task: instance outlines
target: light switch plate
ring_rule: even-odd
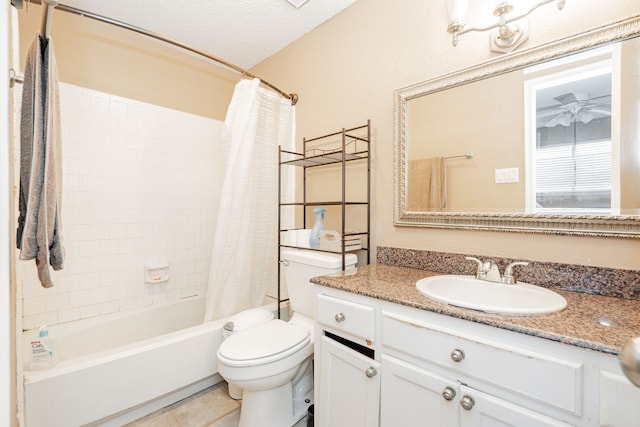
[[[495,169],[495,183],[515,183],[519,182],[519,168],[507,168]]]

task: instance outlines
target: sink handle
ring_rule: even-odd
[[[502,278],[502,282],[506,284],[515,284],[516,282],[515,278],[513,275],[513,267],[518,266],[525,266],[529,264],[529,262],[517,261],[518,262],[513,262],[507,265],[505,269],[505,271]]]
[[[483,268],[483,263],[480,259],[473,257],[469,256],[465,256],[465,259],[468,260],[476,262],[478,266],[477,268],[476,275],[476,279],[478,279],[482,277],[486,273]]]

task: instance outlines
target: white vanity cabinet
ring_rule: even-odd
[[[605,427],[616,427],[620,426],[629,427],[640,427],[640,388],[636,387],[626,378],[617,365],[614,365],[601,369],[599,377],[599,397],[600,409],[599,414],[600,426]]]
[[[616,356],[405,306],[316,285],[317,305],[315,379],[315,404],[316,426],[356,426],[409,427],[413,426],[480,427],[640,427],[640,389],[632,385],[623,375]]]
[[[525,426],[532,427],[567,427],[572,425],[526,409],[521,406],[514,404],[486,393],[475,390],[465,386],[461,386],[461,396],[460,401],[462,409],[460,411],[460,427],[504,427],[508,426],[517,427]]]
[[[361,427],[378,426],[378,421],[380,394],[380,386],[379,363],[327,337],[322,337],[320,345],[321,349],[320,360],[316,365],[316,369],[323,373],[318,401],[322,403],[315,412],[316,426],[331,427]]]
[[[315,406],[314,418],[316,426],[331,427],[367,427],[379,425],[380,381],[380,363],[374,358],[373,342],[375,338],[375,309],[370,305],[321,294],[317,296],[316,313],[317,322],[316,331],[315,353],[320,356],[315,358],[315,382],[317,401],[323,403]]]
[[[522,405],[521,398],[560,408],[575,414],[581,411],[581,363],[551,358],[546,355],[503,346],[498,343],[462,338],[444,331],[439,325],[384,311],[382,315],[382,379],[381,426],[421,426],[426,418],[430,420],[429,426],[489,427],[494,426],[567,427],[571,424],[544,415]]]
[[[396,358],[382,354],[381,359],[381,374],[383,387],[381,391],[381,411],[380,426],[413,426],[428,425],[434,427],[459,426],[459,407],[457,402],[460,395],[460,384],[451,378],[447,378]]]
[[[532,411],[491,395],[466,386],[451,378],[444,377],[394,358],[383,355],[382,370],[381,417],[380,426],[424,426],[427,419],[430,427],[451,427],[455,426],[468,427],[503,427],[507,426],[550,427],[567,427],[571,425]]]

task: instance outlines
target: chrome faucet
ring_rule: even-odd
[[[497,264],[493,261],[482,261],[473,257],[466,257],[464,258],[475,262],[479,265],[476,272],[475,279],[507,284],[515,284],[516,282],[513,272],[513,267],[521,265],[527,265],[530,263],[518,261],[510,263],[506,268],[503,276],[501,276]]]
[[[476,262],[478,266],[475,276],[476,279],[482,280],[486,276],[486,272],[483,269],[483,262],[479,259],[474,257],[466,256],[465,255],[465,259],[468,260]]]
[[[506,284],[515,284],[516,280],[514,276],[513,275],[513,267],[518,266],[525,266],[529,264],[528,262],[518,261],[516,262],[512,262],[506,266],[504,274],[502,278],[502,282]]]
[[[495,282],[501,282],[501,278],[499,270],[497,264],[493,261],[486,261],[484,262],[476,258],[472,257],[464,257],[468,260],[475,261],[478,265],[478,267],[475,275],[476,279]]]

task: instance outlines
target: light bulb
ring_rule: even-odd
[[[577,120],[584,124],[588,123],[592,120],[594,119],[594,115],[590,111],[580,110],[577,114],[576,116]]]
[[[453,24],[463,26],[465,21],[468,7],[468,0],[447,0],[447,11],[449,23],[451,25]]]
[[[571,113],[564,113],[558,120],[558,124],[559,124],[566,127],[567,126],[568,126],[574,122],[573,117]]]
[[[493,6],[493,14],[496,16],[503,16],[506,14],[510,13],[513,9],[513,3],[509,0],[492,0]]]
[[[491,0],[491,5],[493,10],[494,10],[498,7],[506,4],[509,5],[513,5],[513,2],[510,0]]]

